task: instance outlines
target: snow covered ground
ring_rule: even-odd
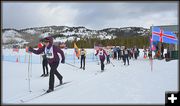
[[[86,65],[86,70],[78,69],[67,64],[59,64],[58,70],[63,76],[63,81],[66,82],[70,81],[72,82],[58,88],[53,92],[27,102],[23,103],[19,100],[26,100],[33,97],[39,95],[44,92],[43,89],[48,89],[48,85],[49,77],[39,77],[42,73],[42,66],[40,62],[40,56],[33,54],[32,68],[30,71],[30,87],[32,92],[29,92],[28,73],[28,63],[23,61],[24,59],[20,60],[20,62],[15,62],[17,58],[11,58],[18,55],[11,51],[13,50],[3,49],[2,69],[2,103],[5,104],[165,104],[165,91],[178,91],[178,60],[174,60],[167,62],[164,60],[153,60],[153,71],[151,68],[150,61],[147,59],[143,59],[143,54],[141,49],[139,60],[130,59],[130,66],[124,66],[122,61],[110,59],[115,66],[114,68],[112,64],[105,65],[105,70],[103,73],[99,73],[100,69],[100,65],[97,64],[97,59],[91,55],[94,52],[93,49],[88,49],[87,52],[89,54]],[[73,49],[69,49],[64,52],[68,58],[65,61],[69,63],[79,67],[80,65],[77,59],[73,62]],[[22,49],[18,54],[21,57],[25,56],[25,50]],[[59,83],[57,78],[55,76],[55,86]],[[26,58],[28,58],[28,54],[26,54]],[[14,59],[14,61],[9,61]]]

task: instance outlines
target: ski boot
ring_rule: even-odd
[[[54,91],[51,89],[49,89],[45,92],[48,93]]]
[[[63,83],[63,81],[61,79],[59,85],[62,85]]]
[[[46,75],[44,74],[43,74],[39,77],[44,77]]]
[[[49,75],[49,74],[48,73],[43,76],[46,77]]]

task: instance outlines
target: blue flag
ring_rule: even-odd
[[[173,34],[175,33],[169,31],[165,31],[161,28],[157,27],[152,27],[152,39],[153,41],[157,41],[166,43],[171,44],[178,44],[178,40],[176,36],[176,34]]]

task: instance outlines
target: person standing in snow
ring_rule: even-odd
[[[124,58],[123,53],[123,46],[121,46],[120,49],[120,61],[122,59],[123,61],[123,56]]]
[[[164,56],[164,45],[162,43],[161,48],[161,57],[163,60]]]
[[[107,55],[106,59],[107,57],[107,64],[110,64],[110,51],[111,53],[110,49],[107,48],[106,51]]]
[[[158,53],[159,49],[158,45],[156,45],[155,56],[155,58],[158,58]]]
[[[138,49],[135,45],[134,50],[134,56],[136,60],[138,56]]]
[[[100,46],[98,51],[97,49],[97,53],[94,55],[97,56],[98,54],[101,62],[101,71],[104,71],[104,67],[105,67],[104,63],[105,59],[105,54],[107,57],[107,54],[103,48],[101,47]]]
[[[43,71],[43,75],[40,75],[45,77],[48,76],[49,72],[48,74],[48,60],[46,55],[44,51],[42,55],[43,61],[42,60]],[[46,73],[45,71],[46,68]]]
[[[150,47],[148,50],[148,55],[149,59],[152,59],[152,51]]]
[[[116,45],[113,49],[113,55],[114,53],[113,59],[117,59],[117,50]]]
[[[121,51],[119,45],[117,48],[118,58],[119,61],[120,59],[120,53]]]
[[[124,65],[126,65],[126,59],[129,66],[129,52],[127,48],[125,47],[124,51],[123,49],[124,59]]]
[[[83,70],[85,70],[85,61],[86,55],[86,51],[83,47],[80,51],[81,57],[81,64],[80,68],[82,68],[82,61],[83,63]]]
[[[39,55],[41,55],[43,60],[42,61],[43,75],[42,73],[41,77],[45,77],[48,76],[48,61],[45,53],[44,52]],[[41,48],[46,45],[43,44],[43,40],[41,38],[39,45],[38,43],[38,48]],[[46,68],[46,72],[45,70]]]
[[[59,53],[61,54],[62,60],[61,58],[61,63],[65,63],[65,61],[64,52],[56,46],[54,45],[53,44],[53,38],[51,37],[46,37],[45,39],[44,37],[44,42],[45,46],[42,46],[44,47],[37,49],[39,50],[35,50],[31,47],[29,47],[29,51],[34,53],[36,54],[40,54],[44,52],[45,52],[46,56],[47,56],[48,62],[50,66],[51,69],[50,70],[49,85],[49,90],[48,88],[47,93],[52,92],[54,89],[54,74],[56,75],[59,80],[60,85],[63,84],[62,78],[63,79],[62,75],[57,71],[57,68],[59,64],[59,59],[60,61],[58,54]]]
[[[133,49],[131,47],[129,50],[130,53],[129,54],[130,59],[133,58]]]
[[[144,53],[144,58],[148,57],[147,56],[147,51],[145,46],[143,51]]]

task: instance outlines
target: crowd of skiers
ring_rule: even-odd
[[[104,47],[103,47],[100,45],[96,51],[96,52],[95,56],[99,55],[99,59],[101,64],[101,71],[104,71],[104,67],[105,67],[104,61],[106,60],[106,64],[110,64],[111,63],[110,58],[116,59],[118,60],[122,60],[125,66],[126,64],[129,65],[129,59],[135,58],[136,60],[139,55],[139,50],[136,46],[133,48],[128,48],[124,46],[116,46],[112,48]]]
[[[61,61],[61,63],[65,63],[65,58],[64,53],[61,49],[61,47],[53,45],[53,38],[51,37],[47,37],[39,41],[41,42],[38,46],[38,50],[33,49],[32,47],[28,47],[28,51],[33,53],[42,55],[43,59],[42,65],[43,67],[43,74],[40,76],[48,76],[48,63],[50,67],[49,87],[50,88],[46,91],[49,92],[50,92],[54,90],[54,75],[56,75],[59,80],[60,85],[63,84],[63,80],[62,82],[63,76],[58,72],[57,68],[59,64],[60,59]],[[124,46],[116,46],[112,48],[104,47],[101,44],[96,51],[95,56],[99,56],[99,58],[101,65],[101,71],[104,71],[105,66],[104,62],[105,60],[107,61],[106,64],[108,64],[113,63],[110,61],[110,57],[111,58],[118,60],[122,60],[124,64],[125,65],[129,65],[129,59],[137,59],[139,55],[140,51],[139,50],[135,45],[134,48],[128,48]],[[80,53],[80,69],[81,67],[84,71],[85,69],[86,50],[83,48],[81,48]],[[152,58],[152,52],[149,48],[148,51],[144,46],[144,51],[143,49],[144,54],[144,58],[146,58],[147,56],[147,51],[148,53],[148,57],[150,58]],[[60,58],[58,54],[62,55],[61,56],[61,60]],[[45,70],[46,68],[46,72]],[[158,51],[158,48],[157,49]]]
[[[124,64],[125,66],[127,62],[127,65],[129,65],[129,59],[133,59],[131,58],[137,59],[137,58],[139,55],[139,50],[136,46],[133,48],[128,48],[124,46],[116,46],[112,48],[105,48],[107,55],[107,64],[111,63],[110,62],[110,59],[108,58],[112,57],[113,59],[122,60],[123,60]]]
[[[137,60],[137,57],[138,59],[140,53],[139,48],[138,49],[135,45],[134,48],[128,48],[124,46],[115,46],[111,48],[112,47],[105,47],[99,46],[99,48],[100,49],[96,50],[96,54],[94,55],[99,55],[99,59],[101,63],[101,69],[103,72],[104,68],[104,62],[106,57],[106,64],[110,64],[111,62],[110,63],[110,58],[117,60],[122,60],[125,66],[127,63],[127,65],[131,64],[129,63],[129,59],[133,59]],[[164,58],[164,47],[162,44],[160,51],[157,44],[155,51],[155,54],[153,58],[152,53],[152,48],[146,47],[143,48],[143,57],[144,59],[149,58],[147,59],[158,58]]]

